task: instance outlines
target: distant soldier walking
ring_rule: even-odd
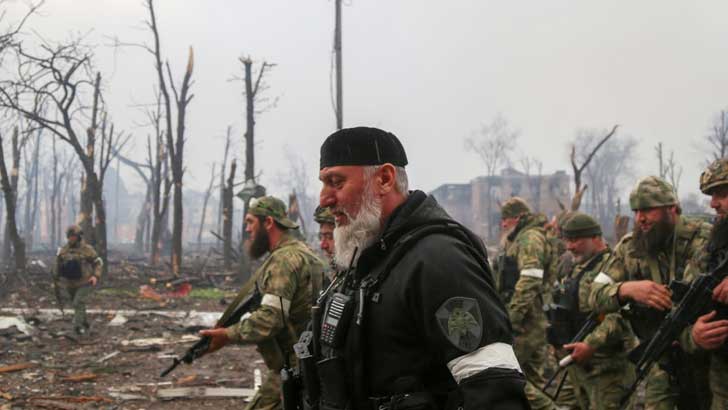
[[[75,332],[80,335],[87,334],[89,327],[86,312],[86,302],[92,290],[97,284],[101,276],[103,265],[102,259],[97,254],[93,247],[83,240],[81,227],[73,225],[66,229],[67,244],[58,250],[54,271],[54,284],[58,290],[60,284],[67,294],[74,309],[73,323]]]

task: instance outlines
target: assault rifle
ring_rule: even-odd
[[[254,291],[245,298],[245,287],[217,321],[215,328],[225,328],[233,325],[239,322],[243,315],[256,309],[260,304],[262,298],[256,284]],[[208,336],[204,336],[187,350],[183,356],[174,358],[173,363],[159,375],[163,378],[183,362],[189,364],[206,353],[209,348],[212,338]]]
[[[566,373],[563,374],[556,391],[553,396],[549,395],[546,391],[558,376],[563,371],[574,362],[572,355],[570,354],[559,361],[559,366],[556,372],[549,379],[542,389],[545,394],[555,401],[558,397],[566,377]],[[576,343],[581,342],[600,324],[600,317],[595,312],[591,312],[578,332],[571,340],[569,343]]]
[[[728,257],[724,257],[718,265],[708,273],[698,275],[691,283],[675,308],[666,315],[656,332],[642,352],[636,363],[637,377],[620,401],[620,409],[624,409],[639,383],[647,376],[651,368],[665,353],[679,337],[682,331],[696,320],[700,315],[705,314],[712,303],[712,293],[716,286],[727,276],[724,270],[728,261]]]

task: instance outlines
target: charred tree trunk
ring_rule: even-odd
[[[0,179],[5,200],[5,204],[7,209],[6,216],[6,229],[14,250],[15,256],[15,268],[16,272],[25,273],[25,245],[23,240],[17,230],[15,215],[15,192],[7,171],[2,143],[2,137],[0,137]],[[13,137],[13,150],[15,151],[17,144],[17,129]],[[9,261],[9,256],[6,260]]]
[[[6,264],[10,265],[10,259],[15,238],[18,234],[16,218],[17,190],[19,175],[21,144],[18,139],[20,135],[17,126],[13,132],[12,141],[12,152],[13,168],[10,175],[9,184],[12,196],[9,197],[3,186],[6,206],[6,225],[4,234],[3,259]],[[10,227],[11,220],[14,227]],[[25,250],[23,242],[23,252]],[[13,229],[16,234],[13,235]]]
[[[223,194],[223,249],[224,269],[228,270],[231,268],[233,256],[232,255],[232,248],[233,244],[232,237],[233,215],[233,197],[234,181],[236,169],[236,163],[234,159],[231,164],[230,173]]]

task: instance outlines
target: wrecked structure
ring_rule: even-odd
[[[444,184],[430,192],[451,216],[465,225],[488,242],[496,241],[498,235],[500,218],[500,204],[512,196],[519,196],[526,200],[535,212],[539,212],[552,216],[560,212],[563,206],[568,206],[571,197],[570,188],[570,179],[565,171],[557,171],[553,174],[543,175],[528,175],[512,168],[505,168],[499,175],[475,177],[469,183],[455,184]]]

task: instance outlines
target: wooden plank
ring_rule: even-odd
[[[255,393],[254,389],[244,388],[232,388],[210,387],[183,387],[179,388],[161,389],[157,391],[157,397],[161,399],[167,400],[179,398],[224,398],[237,397],[248,398],[252,397]]]

